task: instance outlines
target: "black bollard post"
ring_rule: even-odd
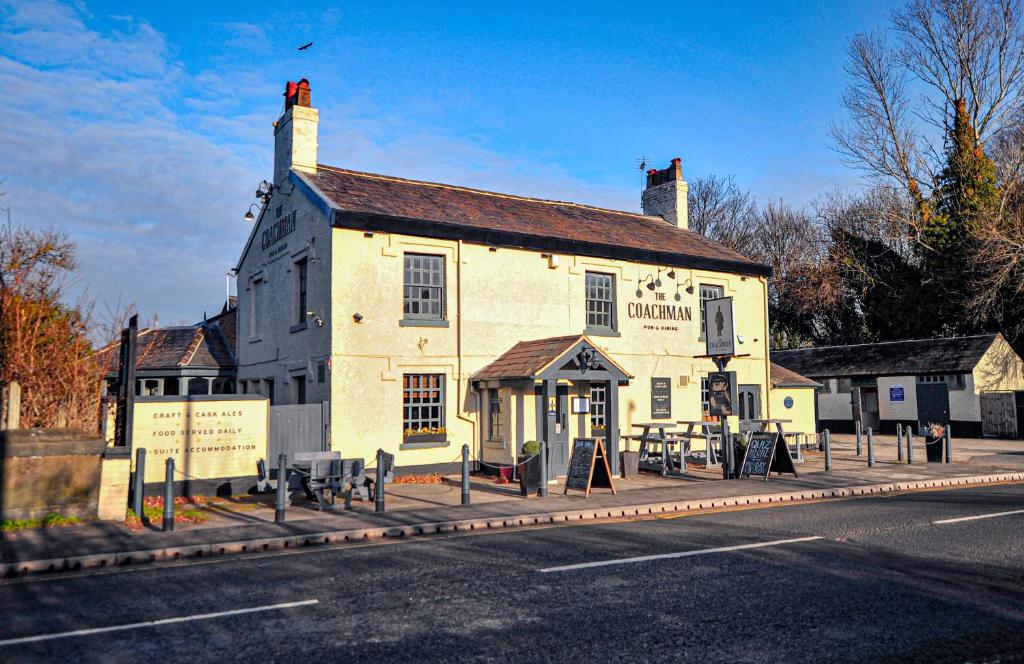
[[[945,432],[944,436],[945,440],[945,461],[947,464],[952,463],[952,457],[953,455],[952,444],[951,427],[948,423],[945,428]]]
[[[377,453],[375,491],[375,512],[385,512],[385,503],[384,480],[385,475],[384,468],[384,453],[382,449],[378,449]]]
[[[907,451],[907,464],[913,464],[914,462],[913,434],[909,425],[906,429]]]
[[[145,461],[146,449],[139,447],[136,452],[136,464],[134,481],[133,510],[137,518],[144,523],[144,505],[143,501],[144,495],[145,467]]]
[[[904,460],[903,444],[904,436],[904,432],[902,424],[898,422],[897,427],[897,458],[898,462],[903,462]]]
[[[174,461],[173,457],[169,457],[166,461],[166,468],[163,517],[162,530],[166,532],[174,530],[174,490],[173,486],[174,472]]]
[[[873,430],[870,426],[867,431],[867,463],[869,468],[873,468],[875,464],[874,447],[874,437]]]
[[[462,491],[461,500],[462,505],[470,505],[470,489],[469,466],[469,444],[464,444],[462,448],[462,482],[461,487]]]
[[[286,519],[288,478],[287,475],[287,455],[282,452],[279,456],[277,483],[275,501],[275,523],[285,523]]]
[[[856,421],[855,424],[856,446],[856,456],[861,456],[862,452],[862,424],[860,421]]]
[[[547,441],[542,439],[540,443],[540,451],[539,449],[541,473],[539,492],[540,497],[543,498],[547,496],[548,492],[548,476],[547,453]]]
[[[825,471],[832,471],[832,458],[830,440],[830,431],[826,428],[823,432],[822,436],[825,458]]]
[[[723,479],[733,479],[734,475],[734,457],[733,452],[734,450],[728,426],[728,419],[725,415],[721,417],[722,433],[722,445],[724,458],[723,471]]]

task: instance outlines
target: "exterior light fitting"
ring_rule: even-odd
[[[674,269],[669,269],[669,270],[666,275],[668,278],[672,279],[676,279],[676,274]]]
[[[248,211],[243,216],[244,220],[251,222],[255,220],[255,216],[252,211],[252,208],[256,206],[256,203],[252,203],[249,207]]]
[[[360,323],[363,319],[363,317],[360,313],[356,312],[358,313],[353,314],[353,319],[356,323]]]

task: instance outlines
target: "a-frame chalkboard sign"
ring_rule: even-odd
[[[795,465],[783,435],[778,433],[764,432],[753,434],[747,446],[739,472],[739,477],[762,476],[768,482],[769,472],[775,472],[779,473],[786,472],[798,477]]]
[[[592,487],[610,488],[614,496],[616,492],[606,452],[601,439],[589,438],[576,438],[573,443],[572,452],[569,462],[563,495],[570,489],[584,490],[588,498]]]

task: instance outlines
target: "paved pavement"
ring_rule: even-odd
[[[795,498],[826,490],[884,484],[947,481],[1006,471],[994,466],[919,463],[913,466],[882,462],[869,470],[864,460],[837,452],[834,472],[824,473],[821,453],[808,453],[797,477],[773,475],[770,483],[755,479],[722,482],[720,471],[692,474],[688,479],[678,480],[643,474],[639,480],[617,481],[618,495],[597,488],[588,500],[578,491],[563,496],[560,487],[553,487],[547,499],[521,499],[516,488],[496,486],[482,479],[474,480],[473,505],[459,506],[459,487],[451,485],[389,485],[388,513],[374,513],[372,504],[356,503],[356,511],[319,514],[298,500],[288,514],[288,524],[273,524],[273,510],[266,503],[254,504],[249,496],[222,500],[208,511],[212,518],[206,526],[189,528],[180,523],[172,534],[149,529],[134,533],[119,523],[97,522],[71,527],[0,534],[0,571],[6,562],[56,559],[56,568],[69,564],[66,558],[123,552],[156,551],[188,546],[217,546],[227,543],[373,528],[400,527],[475,519],[501,519],[578,510],[619,509],[640,506],[662,506],[666,511],[704,508],[714,503],[746,497],[753,502],[786,493]]]
[[[1024,661],[1024,483],[668,518],[437,537],[369,545],[348,545],[175,564],[15,579],[0,583],[4,620],[0,649],[1,661],[375,661],[736,661],[741,662]],[[38,641],[22,640],[113,628]]]

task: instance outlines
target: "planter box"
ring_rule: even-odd
[[[926,444],[926,456],[928,462],[941,463],[943,462],[944,450],[945,445],[944,441],[944,437],[940,437],[926,436],[925,440]]]
[[[520,488],[521,494],[525,497],[539,493],[541,482],[541,459],[539,455],[519,455],[517,459]]]
[[[438,434],[426,434],[406,435],[402,438],[404,443],[416,443],[447,442],[447,434],[443,433]]]

